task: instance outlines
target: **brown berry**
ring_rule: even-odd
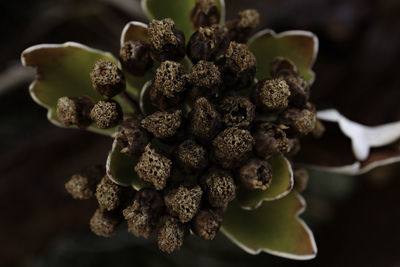
[[[289,145],[289,141],[284,130],[286,128],[283,126],[279,126],[268,123],[262,123],[257,126],[254,134],[255,142],[255,152],[260,158],[264,159],[268,159],[276,155],[283,153],[283,154],[289,152],[290,148]]]
[[[217,168],[211,168],[208,173],[203,176],[200,181],[208,202],[212,207],[221,208],[225,207],[229,202],[235,198],[236,194],[236,187],[235,182],[232,175],[229,171]]]
[[[226,22],[226,25],[229,30],[229,34],[230,40],[242,43],[246,43],[256,27],[257,27],[260,21],[260,15],[256,10],[252,9],[247,9],[239,12],[235,18],[231,20]]]
[[[190,20],[193,28],[197,29],[197,28],[201,27],[210,26],[214,24],[218,24],[220,19],[220,13],[218,8],[215,2],[215,0],[196,0],[196,2],[195,7],[191,10],[190,15]]]
[[[185,226],[181,223],[175,218],[168,216],[164,216],[161,221],[158,231],[157,238],[157,243],[160,250],[169,254],[173,252],[178,251],[182,245],[185,233]]]
[[[117,209],[120,205],[124,203],[124,202],[128,196],[129,188],[118,185],[109,179],[109,178],[106,174],[97,186],[96,191],[96,196],[99,206],[103,210],[107,210],[109,211]]]
[[[272,180],[272,168],[270,164],[266,161],[258,158],[252,158],[241,167],[238,172],[238,177],[241,184],[245,188],[249,190],[253,190],[257,189],[262,190],[266,190],[270,187]]]
[[[262,110],[270,112],[273,111],[278,111],[286,109],[288,107],[290,92],[289,87],[285,80],[281,79],[273,79],[269,80],[262,80],[258,82],[255,88],[255,102],[257,106]]]
[[[103,166],[95,166],[86,168],[78,173],[73,175],[70,179],[65,185],[66,191],[71,194],[74,199],[78,199],[82,200],[89,199],[95,195],[96,189],[97,184],[105,174],[105,170]]]
[[[220,113],[222,114],[222,119],[226,126],[229,127],[235,126],[238,127],[248,127],[253,121],[255,117],[255,106],[248,98],[240,96],[229,96],[224,99],[219,106]]]
[[[90,228],[92,232],[99,236],[105,237],[109,237],[113,235],[114,235],[116,228],[121,221],[120,216],[119,216],[114,212],[110,212],[99,209],[97,209],[92,217],[91,216],[90,223]]]
[[[206,98],[202,97],[197,99],[194,105],[191,116],[191,123],[190,128],[193,135],[200,141],[204,143],[212,139],[218,132],[221,126],[221,119],[220,115],[212,105]]]
[[[150,45],[145,42],[141,40],[134,41],[129,41],[124,44],[120,50],[120,61],[122,66],[124,70],[126,70],[133,75],[138,76],[144,76],[145,73],[153,67],[153,61],[150,55]]]
[[[194,140],[188,139],[182,143],[178,146],[175,152],[176,163],[177,165],[183,173],[189,174],[193,173],[200,172],[208,165],[208,157],[207,150],[203,147],[195,142]]]
[[[156,112],[148,116],[141,121],[141,126],[145,129],[153,134],[157,138],[166,138],[174,136],[176,134],[182,123],[182,110],[177,110],[171,113],[167,112]]]
[[[223,214],[222,210],[218,209],[207,209],[205,210],[200,210],[193,219],[191,223],[191,228],[195,234],[202,238],[206,240],[213,240],[216,235],[222,224],[223,220]]]
[[[75,125],[81,128],[85,128],[91,124],[92,122],[90,118],[90,112],[94,104],[92,100],[88,97],[83,97],[71,98],[65,96],[58,99],[57,104],[57,116],[59,120],[63,125],[68,126]]]
[[[145,129],[141,127],[139,120],[134,118],[129,118],[122,123],[119,128],[116,138],[117,143],[122,150],[119,152],[135,157],[140,156],[143,152],[146,145],[150,142],[150,138],[149,134]]]
[[[123,74],[121,70],[117,66],[117,65],[109,61],[104,60],[100,58],[95,64],[90,74],[91,79],[93,88],[101,95],[107,98],[111,98],[120,93],[125,89],[125,79]]]
[[[95,122],[98,128],[102,129],[106,129],[114,127],[118,125],[119,123],[123,118],[123,114],[121,106],[115,101],[113,100],[106,100],[104,101],[99,101],[99,102],[95,104],[90,113],[90,115],[91,119]]]

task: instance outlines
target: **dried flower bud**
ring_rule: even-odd
[[[111,98],[120,93],[125,89],[125,79],[121,70],[112,62],[100,59],[95,64],[90,74],[91,79],[93,88],[101,95],[107,98]]]
[[[285,80],[289,87],[289,89],[291,93],[289,99],[289,103],[294,106],[301,108],[305,106],[309,98],[310,94],[310,89],[309,85],[305,79],[299,76],[286,76]]]
[[[209,98],[213,98],[218,97],[221,89],[222,85],[221,75],[216,65],[212,62],[200,60],[197,64],[193,66],[191,72],[188,76],[188,81],[192,87],[189,93],[189,99],[194,101],[198,98],[203,96]]]
[[[281,79],[272,79],[270,80],[263,80],[258,82],[255,88],[255,97],[254,97],[256,105],[261,109],[268,112],[273,111],[278,111],[286,109],[288,107],[290,92],[289,87],[285,80]]]
[[[182,110],[177,110],[172,113],[166,112],[156,112],[148,116],[141,121],[141,126],[145,129],[153,134],[157,138],[166,138],[174,136],[176,134],[182,123]]]
[[[187,54],[193,63],[196,63],[201,60],[209,61],[213,60],[228,47],[228,33],[227,29],[223,25],[216,24],[209,27],[200,27],[191,37],[188,43],[187,48]]]
[[[217,160],[222,166],[224,168],[230,169],[239,167],[241,164],[249,158],[255,142],[250,132],[246,130],[235,127],[230,127],[221,132],[212,142],[213,147],[215,156]]]
[[[139,120],[134,118],[129,118],[122,123],[116,136],[117,143],[121,148],[120,152],[134,157],[140,156],[143,152],[145,147],[150,141],[150,137],[147,131],[141,127]]]
[[[234,19],[226,22],[226,25],[229,30],[229,34],[230,40],[242,43],[246,43],[256,27],[257,27],[260,21],[260,15],[256,10],[252,9],[248,9],[240,12],[237,15]]]
[[[179,218],[180,222],[184,223],[188,222],[195,216],[199,209],[203,192],[200,186],[189,187],[181,185],[177,188],[174,188],[168,191],[164,197],[164,201],[167,208],[168,213],[172,216]]]
[[[221,126],[221,121],[219,113],[218,113],[207,99],[203,97],[197,99],[194,105],[192,113],[191,126],[190,126],[192,134],[198,139],[202,142],[206,142],[212,139],[218,132]]]
[[[154,59],[160,62],[167,60],[180,61],[185,55],[185,38],[184,33],[180,31],[175,29],[173,19],[168,18],[161,20],[153,20],[149,23],[148,28],[148,33],[151,44],[151,54]]]
[[[196,4],[194,8],[191,10],[190,15],[190,20],[193,28],[197,29],[197,28],[201,27],[210,26],[214,24],[218,24],[220,20],[220,13],[218,8],[215,2],[215,0],[196,0]]]
[[[139,161],[135,167],[135,171],[136,171],[140,179],[150,183],[154,186],[156,190],[161,190],[165,188],[167,180],[170,176],[171,172],[172,164],[171,160],[164,156],[158,153],[148,145],[145,147],[145,151],[140,157]]]
[[[307,170],[308,169],[300,168],[295,170],[294,171],[294,189],[298,192],[303,192],[307,187],[309,178],[309,174]]]
[[[65,96],[58,99],[57,104],[57,116],[60,121],[63,125],[68,126],[75,125],[81,128],[85,128],[91,124],[92,122],[90,118],[90,111],[93,106],[93,101],[89,97],[85,97],[70,98]]]
[[[118,225],[121,221],[121,220],[118,215],[114,212],[109,212],[99,209],[97,209],[94,214],[90,220],[90,228],[92,232],[99,236],[105,237],[109,237],[113,235],[115,232],[115,230]]]
[[[103,166],[92,166],[84,169],[78,173],[73,175],[70,179],[65,185],[66,191],[71,194],[74,199],[78,199],[83,200],[88,199],[94,196],[96,189],[97,184],[105,174],[105,170]]]
[[[299,139],[297,138],[290,138],[292,139],[288,139],[288,152],[284,154],[286,155],[284,156],[291,157],[292,157],[296,155],[300,152],[301,148],[301,144]]]
[[[255,117],[255,106],[248,98],[240,96],[229,96],[224,99],[220,105],[219,108],[222,115],[222,119],[226,126],[230,127],[234,126],[239,127],[248,127],[253,121]]]
[[[145,73],[153,67],[153,62],[150,55],[150,46],[145,42],[141,40],[134,41],[129,41],[124,44],[120,50],[120,61],[122,66],[124,70],[126,70],[133,75],[138,76],[144,76]]]
[[[271,62],[270,67],[270,72],[273,78],[281,78],[283,79],[288,76],[297,76],[299,75],[299,71],[296,65],[290,60],[286,58],[282,57],[277,57]]]
[[[164,203],[162,197],[160,193],[154,190],[150,189],[142,189],[136,193],[133,203],[129,206],[123,210],[124,217],[128,222],[128,231],[137,237],[141,237],[148,238],[154,230],[162,213],[164,209]]]
[[[186,85],[186,81],[185,72],[183,66],[179,63],[171,61],[166,61],[161,63],[160,67],[157,69],[153,83],[150,92],[150,99],[153,104],[154,105],[163,110],[164,110],[177,105],[181,99],[181,94],[187,89]]]
[[[233,177],[230,172],[225,170],[216,168],[213,168],[208,171],[208,173],[202,177],[200,182],[209,203],[212,207],[221,208],[225,207],[229,202],[235,198],[236,194],[236,186]]]
[[[272,180],[272,168],[270,164],[266,161],[258,158],[252,158],[244,165],[240,168],[238,172],[238,176],[239,180],[244,187],[249,190],[253,190],[257,189],[262,190],[266,190],[270,187]]]
[[[96,196],[99,206],[103,210],[107,210],[109,211],[114,210],[120,206],[125,201],[128,196],[129,188],[120,186],[115,183],[111,181],[106,174],[97,186],[96,191]]]
[[[254,133],[255,143],[255,152],[259,157],[263,159],[267,159],[278,154],[283,153],[283,154],[288,152],[290,148],[288,143],[289,141],[284,130],[282,126],[278,126],[267,123],[261,123],[257,128]]]
[[[290,108],[285,111],[282,115],[281,120],[282,123],[289,126],[289,130],[287,132],[291,135],[306,135],[312,131],[315,127],[316,123],[316,113],[314,110],[306,109],[302,109]]]
[[[188,139],[179,145],[176,150],[175,153],[176,162],[181,171],[188,174],[199,172],[203,170],[208,164],[208,157],[207,150],[201,146],[197,144],[194,140]]]
[[[117,126],[120,121],[122,120],[123,116],[122,108],[121,107],[116,101],[112,100],[108,100],[104,101],[99,101],[99,102],[95,104],[90,113],[91,118],[96,124],[100,129],[106,129],[111,128]]]
[[[312,135],[316,138],[321,138],[323,135],[325,131],[325,127],[323,123],[319,120],[317,118],[316,123],[314,129],[312,131]]]
[[[175,218],[168,216],[164,216],[161,221],[157,236],[157,240],[158,246],[160,250],[169,254],[175,251],[178,251],[182,245],[185,233],[185,226],[181,223]]]
[[[225,55],[219,62],[221,75],[224,83],[227,88],[241,89],[245,88],[249,86],[253,83],[255,77],[256,69],[256,57],[251,53],[246,45],[234,42],[230,42],[228,49],[226,51]]]
[[[222,224],[223,220],[223,214],[222,210],[218,209],[208,209],[206,210],[200,210],[194,218],[191,223],[191,228],[195,234],[202,238],[206,240],[213,240],[216,235]]]

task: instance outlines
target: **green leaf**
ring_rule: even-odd
[[[260,80],[270,77],[270,65],[274,58],[279,56],[288,58],[294,62],[299,69],[300,73],[308,82],[312,83],[314,80],[314,73],[311,69],[318,53],[318,38],[313,33],[305,31],[288,31],[277,34],[273,31],[268,29],[256,33],[251,39],[248,44],[250,51],[257,57],[257,71],[256,78]]]
[[[108,60],[118,65],[118,61],[109,53],[93,49],[78,43],[70,42],[62,44],[47,44],[37,45],[29,48],[24,51],[21,56],[22,65],[36,68],[37,72],[37,76],[30,86],[30,93],[33,99],[40,105],[48,109],[48,119],[53,123],[58,126],[64,127],[57,118],[56,111],[57,100],[61,97],[66,96],[70,97],[87,96],[91,97],[96,102],[103,99],[92,87],[89,73],[97,60],[102,59]],[[111,135],[116,132],[116,128],[108,129],[99,129],[93,124],[87,129],[102,134]],[[131,108],[125,104],[125,100],[118,96],[114,98],[121,104],[124,112],[132,112]]]
[[[243,210],[236,199],[230,204],[225,212],[223,225],[221,231],[237,245],[249,253],[254,254],[258,254],[263,251],[278,256],[293,259],[302,260],[311,259],[316,256],[317,250],[313,235],[308,227],[303,220],[297,217],[305,210],[305,201],[297,192],[292,192],[285,197],[275,201],[263,202],[261,206],[254,210]]]
[[[134,169],[138,161],[138,158],[134,158],[126,155],[120,152],[120,148],[117,144],[116,140],[114,140],[111,151],[109,153],[106,164],[106,168],[107,174],[111,180],[120,185],[125,186],[133,186],[134,190],[139,190],[143,187],[148,185],[138,177]]]
[[[288,160],[284,157],[280,155],[272,158],[268,161],[272,166],[273,176],[270,188],[266,190],[248,190],[242,187],[239,187],[237,195],[238,200],[243,209],[253,209],[259,207],[263,201],[269,201],[279,199],[287,195],[292,190],[294,182],[293,181],[293,174],[291,166]]]
[[[191,35],[194,31],[191,25],[189,15],[190,17],[190,12],[195,5],[196,0],[142,0],[141,2],[143,11],[145,12],[149,19],[159,19],[170,18],[174,20],[176,29],[183,31],[185,35],[186,42],[188,41]],[[217,0],[216,2],[220,9],[221,17],[221,23],[225,23],[225,5],[224,0]]]
[[[132,41],[141,40],[149,42],[147,31],[147,25],[141,22],[134,21],[127,23],[122,32],[120,42],[122,47],[127,41]],[[147,72],[144,76],[140,77],[141,76],[134,76],[129,73],[125,71],[124,72],[128,86],[127,87],[127,91],[137,99],[139,98],[140,91],[144,85],[147,81],[152,79],[154,75],[154,71],[152,70]]]

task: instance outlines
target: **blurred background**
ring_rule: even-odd
[[[65,193],[64,184],[69,176],[84,166],[104,162],[112,141],[108,138],[80,131],[57,128],[47,121],[45,110],[34,103],[28,93],[28,86],[34,75],[33,70],[22,68],[19,61],[20,53],[29,46],[41,43],[61,43],[67,41],[76,41],[117,54],[119,47],[119,37],[124,25],[131,20],[145,21],[138,0],[15,0],[0,2],[0,35],[2,39],[0,46],[0,202],[0,266],[135,266],[252,266],[400,266],[399,246],[400,242],[400,164],[383,167],[362,176],[352,177],[314,173],[305,195],[309,208],[303,216],[314,231],[319,251],[316,259],[304,262],[291,261],[267,255],[250,256],[235,247],[221,235],[213,242],[205,242],[190,237],[180,253],[172,257],[167,257],[158,252],[154,240],[144,241],[122,233],[111,239],[98,238],[89,232],[88,222],[95,208],[95,202],[77,202]],[[246,0],[226,0],[228,18],[233,17],[240,9],[255,8],[262,14],[261,28],[271,28],[278,32],[293,29],[311,30],[320,38],[320,53],[314,69],[318,77],[312,88],[312,100],[318,108],[335,107],[351,119],[369,125],[374,125],[400,120],[400,77],[399,73],[400,50],[400,1],[344,0],[319,1],[315,0]]]

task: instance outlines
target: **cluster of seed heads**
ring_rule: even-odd
[[[137,159],[137,164],[131,167],[147,185],[138,192],[114,183],[102,172],[91,170],[74,175],[66,185],[67,190],[76,198],[83,200],[96,195],[99,206],[90,222],[91,231],[102,236],[111,236],[123,218],[127,221],[128,231],[136,236],[147,238],[156,232],[159,249],[168,253],[179,250],[187,233],[191,232],[206,240],[213,239],[221,226],[223,219],[223,209],[235,198],[237,189],[240,185],[248,190],[268,190],[272,181],[272,167],[268,161],[271,157],[282,154],[291,157],[299,151],[299,138],[312,132],[317,124],[315,108],[309,101],[309,84],[301,77],[295,64],[286,58],[276,58],[271,65],[271,78],[255,82],[256,58],[249,50],[245,43],[259,23],[259,14],[254,10],[245,10],[224,25],[218,25],[220,14],[214,0],[198,0],[190,15],[192,25],[196,30],[186,43],[184,34],[175,27],[172,19],[152,20],[148,26],[149,42],[139,41],[127,41],[120,50],[121,65],[124,71],[136,76],[142,76],[156,66],[154,78],[149,86],[149,98],[158,111],[152,114],[126,118],[123,122],[120,105],[111,98],[124,90],[125,84],[123,73],[115,64],[102,60],[96,63],[90,74],[94,89],[106,99],[95,104],[86,96],[73,98],[63,97],[59,99],[57,107],[58,118],[64,125],[76,125],[83,128],[95,122],[99,128],[120,127],[115,139],[121,152]],[[186,55],[194,64],[190,71],[186,70],[180,62]],[[300,183],[306,181],[304,171],[296,174]]]

